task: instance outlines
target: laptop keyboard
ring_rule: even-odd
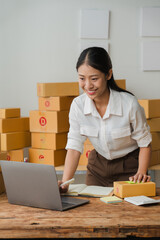
[[[63,208],[67,207],[71,207],[75,205],[75,204],[72,203],[62,202],[62,206]]]

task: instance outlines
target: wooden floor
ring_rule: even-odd
[[[66,211],[62,212],[42,209],[22,206],[9,204],[6,195],[2,194],[0,197],[0,238],[48,238],[121,238],[126,238],[130,236],[135,237],[160,237],[160,204],[147,206],[136,206],[124,201],[120,203],[108,204],[101,202],[99,198],[89,198],[91,203]],[[157,190],[158,196],[155,198],[160,199],[160,189]]]

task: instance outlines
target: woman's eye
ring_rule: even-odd
[[[92,78],[93,81],[95,81],[99,78]]]
[[[85,80],[83,79],[85,78],[80,78],[81,81]]]

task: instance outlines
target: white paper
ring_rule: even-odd
[[[153,41],[147,40],[143,42],[142,47],[142,69],[145,71],[160,71],[160,41]]]
[[[105,10],[101,10],[83,9],[85,10],[81,10],[81,30],[80,37],[83,38],[87,38],[104,39],[108,39],[109,25],[109,11]]]
[[[142,9],[141,24],[141,36],[160,36],[160,7],[147,7]]]
[[[158,200],[156,200],[146,196],[137,196],[133,197],[127,197],[123,199],[128,202],[138,206],[141,205],[151,204],[160,203],[160,199]]]

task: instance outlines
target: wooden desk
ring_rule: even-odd
[[[160,237],[160,204],[147,206],[136,206],[124,201],[120,203],[106,204],[100,201],[99,198],[90,198],[90,203],[64,212],[41,209],[9,204],[5,194],[1,194],[0,197],[0,238],[94,238],[126,238],[127,236],[146,237]],[[160,188],[156,193],[160,196]],[[159,199],[159,197],[155,197]]]

